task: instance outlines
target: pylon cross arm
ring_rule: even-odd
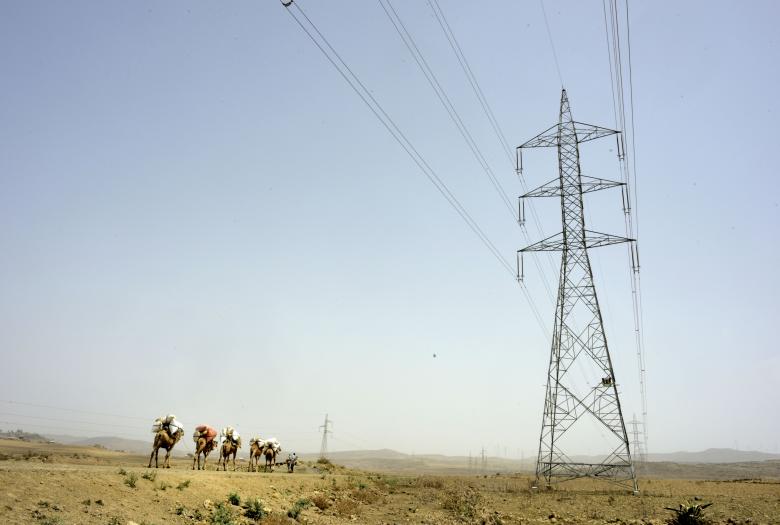
[[[611,135],[620,133],[619,131],[594,125],[575,121],[573,122],[577,137],[577,142],[581,143]]]
[[[585,248],[595,248],[609,245],[635,241],[633,239],[597,232],[589,230],[585,230]],[[548,251],[562,251],[566,245],[562,232],[520,249],[517,253]]]
[[[567,125],[555,124],[519,146],[518,149],[545,147],[556,147],[562,142],[568,142],[566,139],[573,136],[576,137],[576,142],[581,143],[611,135],[620,133],[619,131],[590,124],[574,121]]]
[[[582,193],[587,193],[626,185],[625,183],[582,175],[581,178],[581,185]],[[559,178],[556,178],[524,194],[519,198],[542,197],[551,197],[560,196],[562,192]]]

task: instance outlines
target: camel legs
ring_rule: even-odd
[[[155,456],[155,452],[156,453],[158,449],[154,447],[151,453],[149,461],[148,468],[151,468],[152,460]],[[155,464],[155,468],[157,468],[157,464]]]
[[[235,461],[237,452],[237,449],[235,449],[232,455],[233,469],[233,471],[236,471],[236,465]]]
[[[172,447],[168,449],[166,449],[166,453],[164,461],[164,468],[170,468],[169,460],[171,453]]]

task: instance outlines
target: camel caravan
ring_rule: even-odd
[[[208,425],[200,425],[195,428],[193,435],[195,446],[192,469],[205,470],[207,458],[212,451],[219,449],[217,470],[226,470],[232,456],[233,471],[237,470],[236,463],[236,456],[242,445],[241,435],[233,428],[229,426],[222,429],[217,440],[218,433],[216,429]],[[181,439],[184,433],[183,425],[172,414],[155,419],[151,430],[154,435],[153,448],[147,468],[151,468],[153,459],[155,464],[155,468],[159,468],[157,457],[160,448],[165,449],[166,453],[163,463],[163,468],[170,468],[170,456],[173,448]],[[283,451],[279,442],[276,438],[264,439],[256,437],[250,439],[249,462],[248,471],[260,471],[260,458],[264,458],[264,471],[273,472],[276,465],[281,464],[286,465],[289,473],[293,473],[298,459],[295,452],[291,452],[284,463],[277,463],[277,459]],[[201,465],[201,455],[204,459]]]

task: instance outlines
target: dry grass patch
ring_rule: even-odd
[[[331,506],[331,501],[329,497],[322,493],[319,493],[311,496],[310,500],[314,506],[323,511]]]
[[[417,478],[415,485],[419,487],[436,489],[440,489],[444,488],[444,481],[440,478],[428,475]]]
[[[343,517],[347,517],[358,514],[360,510],[359,504],[355,501],[351,499],[345,498],[337,500],[333,506],[334,512],[339,516]]]

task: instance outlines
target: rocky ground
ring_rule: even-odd
[[[404,523],[451,524],[487,524],[664,523],[671,513],[663,508],[676,507],[682,502],[713,503],[706,511],[714,523],[780,524],[780,479],[753,479],[734,481],[643,479],[641,496],[634,496],[611,485],[590,481],[562,485],[554,490],[531,491],[529,477],[520,475],[461,476],[399,475],[354,470],[332,465],[307,462],[292,475],[281,468],[273,473],[247,473],[245,462],[239,462],[239,471],[217,472],[213,455],[207,471],[191,471],[191,461],[175,458],[170,469],[147,469],[147,458],[95,448],[0,440],[0,523],[75,524],[213,524],[284,523],[333,524],[344,523],[387,524]]]

